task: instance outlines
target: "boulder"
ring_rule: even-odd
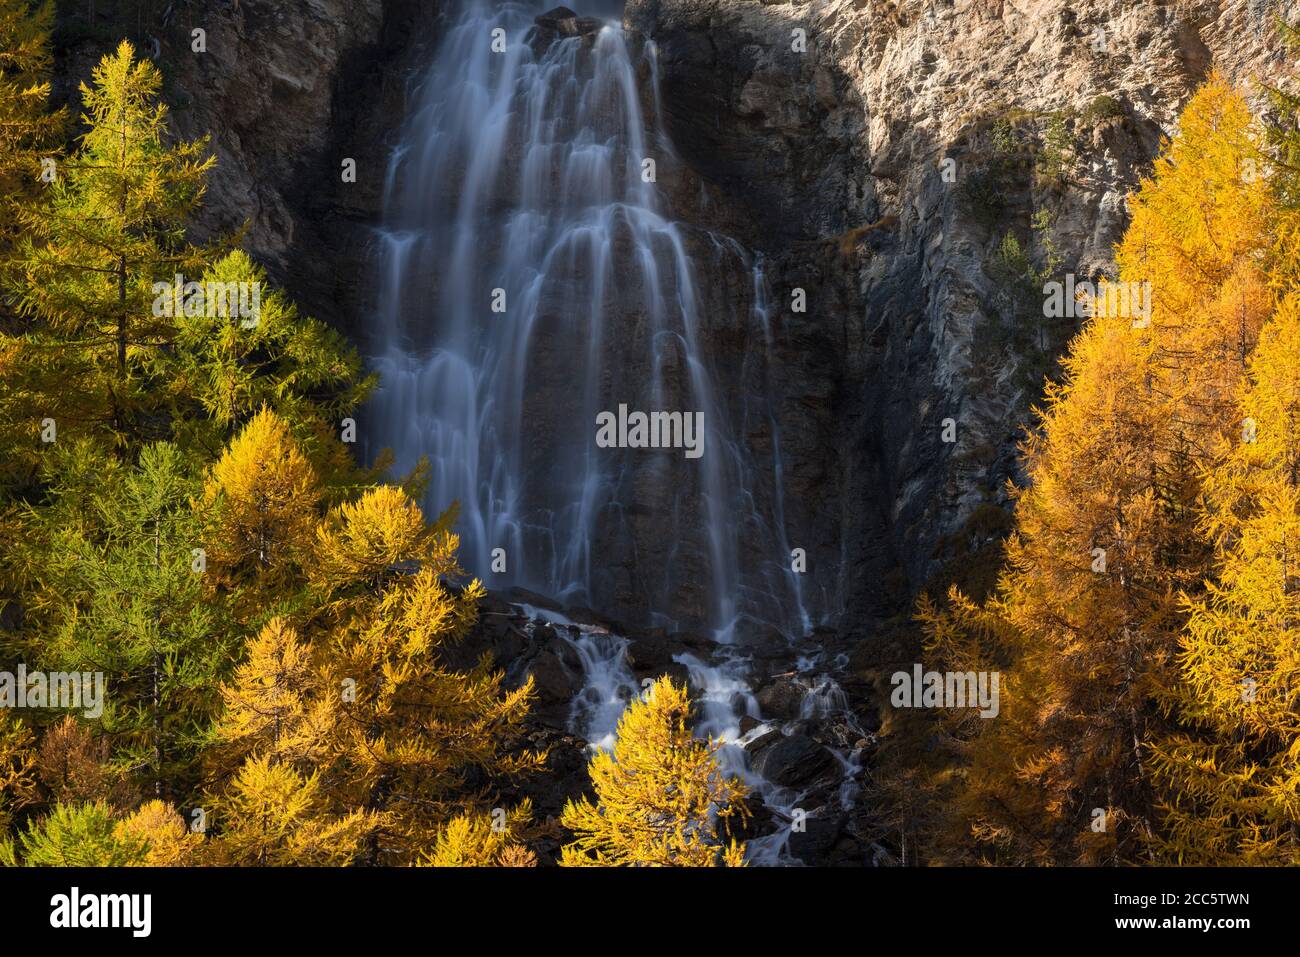
[[[558,6],[535,17],[535,22],[542,30],[569,37],[580,36],[591,36],[598,32],[604,23],[599,19],[592,17],[582,17],[567,7]]]
[[[629,668],[639,675],[656,675],[662,673],[673,664],[673,646],[665,639],[638,638],[630,641],[626,650]]]
[[[525,604],[557,613],[563,613],[563,608],[558,602],[544,595],[519,587],[512,587],[507,594],[510,601],[519,604]]]
[[[802,684],[798,682],[794,676],[782,675],[774,679],[757,692],[755,697],[764,717],[777,720],[792,720],[800,717],[802,703],[806,690]]]
[[[563,614],[575,623],[599,628],[612,633],[621,634],[626,631],[621,624],[610,618],[585,606],[565,608]]]
[[[768,728],[768,730],[757,733],[751,739],[741,742],[742,746],[750,756],[752,760],[764,750],[773,746],[785,737],[779,728]]]
[[[842,833],[846,820],[845,815],[822,810],[815,816],[810,815],[804,819],[804,830],[800,832],[791,831],[788,847],[790,854],[805,864],[814,866],[823,863],[831,850],[837,843]]]
[[[811,739],[799,734],[786,736],[761,752],[754,761],[754,770],[771,783],[785,787],[796,787],[809,782],[833,769],[837,763],[834,755],[824,747]]]
[[[568,702],[579,691],[579,683],[553,651],[545,650],[538,654],[527,671],[533,676],[539,699],[544,703]]]

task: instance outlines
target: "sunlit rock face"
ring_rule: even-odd
[[[1014,447],[1043,379],[1076,327],[1069,319],[1037,329],[1042,300],[1015,302],[998,270],[998,248],[1010,233],[1039,270],[1090,278],[1112,269],[1112,249],[1126,222],[1124,198],[1145,171],[1190,94],[1215,66],[1234,78],[1277,78],[1286,67],[1272,22],[1283,3],[975,2],[886,2],[773,3],[756,0],[628,0],[626,23],[657,45],[665,126],[685,165],[703,182],[675,197],[690,218],[719,223],[765,257],[776,303],[784,304],[794,286],[812,289],[807,314],[776,309],[774,378],[785,401],[782,410],[791,539],[838,547],[842,575],[829,583],[837,608],[867,615],[891,595],[880,583],[896,562],[914,589],[941,567],[949,544],[980,504],[1006,505],[1004,482],[1015,474]],[[943,442],[944,419],[956,426],[956,442]]]

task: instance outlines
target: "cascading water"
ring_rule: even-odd
[[[538,30],[529,5],[469,3],[449,30],[419,88],[385,182],[385,226],[378,232],[378,308],[370,359],[381,378],[366,430],[374,451],[389,446],[403,472],[428,457],[427,506],[434,511],[458,502],[462,563],[494,589],[518,585],[573,603],[637,614],[650,624],[706,629],[724,648],[713,661],[681,657],[703,695],[701,732],[723,738],[726,767],[765,788],[747,769],[737,721],[759,713],[747,683],[749,659],[733,641],[758,625],[800,638],[810,627],[784,528],[779,432],[766,371],[772,338],[761,262],[728,237],[690,230],[670,219],[653,171],[674,156],[657,120],[645,122],[642,93],[657,114],[658,92],[653,45],[632,46],[614,20],[570,36]],[[589,741],[609,747],[620,711],[637,686],[624,661],[622,640],[586,632],[572,639],[586,673],[586,686],[574,706],[574,722]],[[702,455],[679,448],[608,448],[597,442],[597,416],[620,409],[676,413],[702,422]],[[744,294],[707,311],[697,276],[701,260]],[[725,328],[744,345],[726,369],[709,350],[709,329]],[[770,437],[769,450],[758,457],[742,439],[759,419]],[[763,859],[778,860],[785,843],[773,839],[756,850]]]
[[[756,464],[734,429],[738,412],[706,347],[700,292],[687,231],[668,218],[650,164],[671,159],[665,136],[643,118],[637,66],[652,73],[653,47],[634,57],[622,30],[612,21],[591,35],[539,40],[531,9],[512,4],[495,9],[474,3],[452,27],[421,87],[387,177],[385,226],[380,234],[379,307],[371,359],[382,377],[367,433],[373,445],[394,449],[401,469],[427,455],[431,467],[427,501],[432,509],[459,502],[463,563],[492,587],[520,585],[573,604],[643,609],[648,620],[716,629],[725,639],[742,620],[801,628],[806,618],[775,513],[763,514],[751,487]],[[685,449],[601,448],[597,443],[597,415],[620,409],[674,414],[703,424],[701,455],[691,458]],[[735,242],[713,239],[726,270],[750,272],[753,262]]]

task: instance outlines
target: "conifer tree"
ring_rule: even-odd
[[[303,775],[284,764],[272,763],[268,757],[251,758],[241,769],[215,809],[221,832],[214,838],[212,851],[217,863],[241,866],[322,866],[351,864],[363,851],[366,841],[381,817],[360,808],[335,817],[328,810],[329,800],[318,773]]]
[[[1205,529],[1217,546],[1217,574],[1205,593],[1188,600],[1190,616],[1181,649],[1176,706],[1193,729],[1154,743],[1152,765],[1161,786],[1167,816],[1159,847],[1163,859],[1182,864],[1300,864],[1300,567],[1300,296],[1290,295],[1268,325],[1250,364],[1250,381],[1242,402],[1242,434],[1234,450],[1208,475]]]
[[[200,523],[189,504],[197,486],[175,446],[160,442],[143,449],[138,467],[120,469],[115,481],[84,491],[84,500],[70,484],[60,505],[42,517],[51,527],[45,542],[36,549],[31,574],[38,586],[30,592],[35,656],[52,670],[103,673],[107,685],[100,726],[115,743],[112,760],[159,797],[196,782],[198,750],[217,703],[215,689],[230,654],[228,627],[203,595]],[[66,519],[82,500],[87,509],[79,522]]]
[[[511,778],[537,769],[545,757],[530,751],[507,753],[506,744],[519,733],[534,694],[531,679],[516,690],[503,690],[502,676],[485,656],[469,671],[453,670],[442,655],[447,646],[461,639],[475,621],[483,588],[476,579],[454,592],[450,584],[465,578],[454,557],[458,538],[449,532],[450,514],[428,527],[418,506],[398,488],[383,486],[367,491],[358,502],[339,506],[320,530],[311,573],[331,625],[328,650],[322,657],[321,685],[337,712],[327,758],[334,799],[345,809],[370,811],[384,816],[367,849],[366,863],[412,863],[435,845],[442,824],[465,809],[466,795],[476,777]]]
[[[203,836],[190,830],[174,807],[162,801],[154,799],[147,801],[127,817],[115,823],[113,834],[116,840],[127,845],[143,842],[145,846],[144,858],[138,862],[141,866],[158,867],[184,866],[195,862],[197,853],[203,844]]]
[[[148,854],[148,843],[145,838],[119,831],[111,807],[101,802],[81,805],[57,805],[43,818],[29,823],[13,842],[0,845],[0,866],[91,867],[131,866],[144,863]]]
[[[36,776],[35,771],[36,759],[34,734],[19,720],[0,712],[0,836],[8,830],[14,813],[37,800]]]
[[[567,803],[560,822],[575,833],[575,841],[562,849],[563,866],[743,866],[744,845],[723,842],[719,825],[742,816],[747,789],[739,779],[724,776],[716,759],[717,743],[698,740],[689,732],[690,702],[686,689],[665,676],[654,683],[643,699],[633,701],[620,720],[614,754],[602,751],[594,756],[588,768],[596,794],[596,803],[587,798]]]
[[[245,659],[236,669],[232,681],[221,688],[224,708],[212,735],[228,763],[239,763],[256,754],[274,763],[285,762],[295,767],[309,767],[320,759],[333,715],[321,691],[307,645],[282,618],[274,618],[248,645]]]
[[[65,111],[51,112],[48,108],[52,59],[50,46],[55,4],[49,0],[34,3],[29,0],[0,0],[0,204],[0,253],[6,253],[15,237],[12,229],[18,206],[32,198],[41,187],[42,159],[53,159],[66,119]]]
[[[500,818],[480,812],[456,815],[441,831],[431,852],[426,852],[421,864],[437,867],[521,867],[536,866],[536,857],[523,842],[522,832],[527,828],[532,815],[531,803],[527,799],[510,813],[501,812]]]
[[[154,314],[154,282],[172,282],[176,274],[198,276],[209,254],[185,241],[184,231],[203,194],[205,178],[214,160],[203,157],[207,141],[166,144],[167,109],[158,100],[162,77],[149,59],[137,60],[132,45],[125,41],[94,69],[92,84],[80,86],[88,129],[74,158],[64,164],[64,174],[48,188],[48,201],[23,211],[21,222],[26,234],[9,271],[22,313],[41,322],[31,337],[45,359],[41,393],[49,416],[69,426],[108,428],[119,448],[157,428],[143,413],[161,404],[157,378],[160,351],[175,336],[171,319]]]
[[[54,9],[52,2],[33,4],[26,0],[0,0],[0,277],[19,235],[18,222],[22,206],[32,204],[46,185],[41,180],[41,159],[55,159],[66,117],[65,111],[49,112],[51,52],[50,38]],[[20,327],[13,319],[15,305],[6,289],[0,286],[0,495],[32,474],[38,435],[37,424],[48,410],[27,406],[28,384],[34,377],[29,365],[40,361],[38,356],[21,350]]]
[[[292,586],[301,579],[301,564],[312,546],[319,515],[321,492],[318,476],[284,420],[265,407],[248,422],[213,467],[204,489],[204,502],[211,512],[213,523],[208,554],[215,580],[233,588],[256,586],[250,600],[264,604],[270,590]]]
[[[1179,594],[1198,591],[1210,567],[1210,547],[1197,526],[1201,476],[1221,456],[1238,425],[1233,401],[1269,304],[1260,267],[1270,243],[1273,207],[1265,182],[1242,174],[1246,160],[1257,155],[1257,134],[1244,100],[1217,76],[1191,99],[1180,120],[1180,132],[1131,202],[1132,222],[1116,254],[1130,307],[1103,287],[1092,319],[1072,345],[1063,386],[1049,386],[1039,429],[1023,446],[1028,486],[1016,492],[1016,529],[1007,546],[1008,566],[995,597],[981,609],[955,595],[949,609],[922,608],[934,652],[947,658],[980,662],[979,669],[1005,670],[1000,718],[966,730],[971,765],[964,773],[958,823],[986,847],[977,854],[1004,862],[1089,863],[1139,860],[1145,857],[1159,817],[1146,767],[1149,742],[1165,733],[1162,716],[1184,614]],[[1149,318],[1131,306],[1144,282],[1152,292]]]
[[[294,423],[299,436],[311,429],[336,428],[372,390],[374,377],[364,375],[359,355],[336,330],[299,314],[292,302],[268,283],[264,270],[238,249],[216,262],[199,280],[205,288],[232,290],[243,288],[244,305],[256,304],[256,317],[243,317],[240,310],[173,308],[177,337],[167,359],[169,385],[176,402],[174,413],[179,429],[185,430],[185,442],[213,447],[223,444],[261,408],[270,408],[283,420]],[[349,473],[355,467],[336,454],[329,460],[340,472]],[[308,454],[319,468],[328,453],[313,456]]]
[[[38,777],[50,804],[77,805],[102,801],[117,809],[135,803],[136,795],[129,782],[124,780],[120,769],[109,765],[109,745],[103,737],[94,735],[84,722],[69,714],[46,728],[40,742],[36,768]]]

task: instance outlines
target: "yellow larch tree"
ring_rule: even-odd
[[[140,866],[159,867],[185,866],[196,862],[196,854],[204,843],[203,835],[190,830],[181,816],[174,807],[163,801],[155,799],[147,801],[126,818],[118,822],[114,829],[114,836],[124,844],[144,842],[146,850]]]
[[[66,111],[51,112],[48,108],[51,90],[50,78],[52,70],[51,38],[55,11],[53,0],[0,0],[0,201],[5,220],[0,227],[0,249],[5,249],[14,238],[11,232],[15,205],[32,197],[42,185],[42,159],[56,159],[52,151],[58,144],[66,119]]]
[[[440,831],[434,847],[422,857],[420,864],[436,867],[520,867],[537,866],[536,857],[524,842],[522,832],[528,828],[532,815],[531,803],[526,799],[513,810],[495,809],[489,813],[478,811],[458,814]]]
[[[1008,565],[994,597],[982,608],[955,596],[947,608],[922,607],[935,654],[1004,672],[1000,718],[960,729],[971,764],[960,772],[955,825],[977,837],[976,859],[1013,863],[1111,863],[1147,859],[1160,814],[1146,767],[1150,741],[1166,733],[1165,716],[1185,609],[1180,596],[1200,592],[1213,552],[1198,523],[1202,476],[1225,453],[1237,425],[1235,403],[1248,359],[1270,308],[1262,262],[1271,242],[1274,208],[1266,182],[1246,173],[1258,153],[1258,133],[1244,99],[1216,75],[1186,105],[1177,135],[1130,203],[1132,221],[1117,251],[1119,289],[1102,287],[1091,319],[1071,346],[1064,385],[1048,387],[1039,427],[1023,446],[1026,487],[1015,491],[1016,527],[1007,547]]]
[[[238,763],[254,755],[265,756],[274,763],[284,761],[297,768],[308,767],[320,758],[333,713],[321,692],[308,645],[284,619],[277,617],[264,626],[248,646],[245,659],[236,669],[232,681],[221,686],[224,709],[212,733],[222,764]]]
[[[588,766],[597,801],[586,798],[566,804],[560,823],[574,833],[575,840],[563,848],[561,862],[565,866],[744,866],[744,844],[724,840],[721,828],[744,817],[747,789],[741,780],[724,775],[717,760],[718,742],[695,739],[689,727],[691,708],[688,690],[663,676],[650,687],[643,698],[633,701],[619,721],[614,752],[598,752]]]
[[[1205,530],[1217,546],[1217,573],[1204,594],[1187,599],[1190,616],[1181,647],[1177,710],[1193,728],[1155,743],[1151,763],[1164,800],[1165,825],[1158,847],[1163,859],[1182,864],[1300,864],[1300,421],[1300,298],[1293,294],[1280,305],[1252,358],[1236,447],[1207,477]]]
[[[301,563],[313,545],[321,501],[320,480],[286,422],[265,407],[246,424],[214,466],[204,489],[204,503],[214,517],[207,555],[209,568],[217,580],[236,587],[257,584],[257,600],[265,602],[267,589],[295,581],[301,576]]]
[[[210,849],[216,864],[251,866],[333,866],[351,864],[362,854],[379,818],[365,810],[355,810],[336,815],[330,811],[330,799],[319,772],[302,774],[285,764],[275,764],[266,756],[248,759],[214,807],[216,832]]]
[[[507,751],[510,740],[517,739],[534,694],[531,680],[509,691],[487,655],[469,670],[455,670],[442,653],[465,635],[477,619],[477,604],[484,591],[477,579],[458,587],[465,576],[454,558],[459,539],[449,531],[451,512],[428,526],[419,507],[401,489],[382,485],[334,511],[319,531],[310,574],[321,597],[322,614],[331,622],[327,653],[322,655],[321,686],[337,708],[325,760],[332,786],[332,797],[342,808],[366,810],[382,817],[363,859],[369,864],[413,863],[435,846],[442,826],[471,802],[476,781],[512,778],[538,769],[545,757],[526,748]],[[484,793],[477,809],[492,806]]]

